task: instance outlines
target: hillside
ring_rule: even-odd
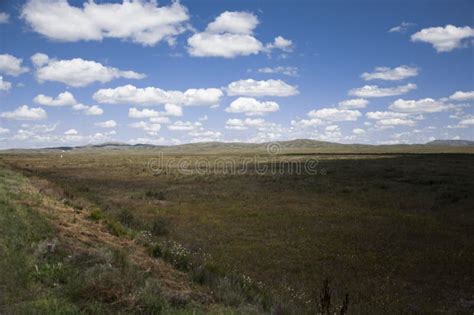
[[[82,146],[68,146],[33,149],[15,149],[5,150],[2,152],[48,152],[55,151],[80,152],[78,153],[88,152],[117,151],[115,152],[130,151],[149,152],[153,153],[160,152],[172,154],[267,154],[296,154],[300,153],[304,154],[319,153],[323,154],[330,153],[352,154],[375,153],[474,153],[474,142],[466,140],[437,140],[429,142],[425,144],[415,144],[407,145],[403,144],[389,145],[346,144],[305,139],[296,139],[294,140],[258,143],[226,142],[201,142],[167,146],[163,145],[141,144],[112,143],[94,144]]]

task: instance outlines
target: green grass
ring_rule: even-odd
[[[79,243],[66,242],[58,236],[52,219],[59,214],[50,211],[50,217],[37,209],[51,206],[44,196],[33,191],[28,181],[20,175],[0,166],[0,313],[5,314],[203,314],[209,312],[219,314],[237,314],[241,313],[238,309],[225,307],[214,303],[211,308],[186,295],[170,295],[171,291],[163,289],[162,276],[140,268],[131,263],[129,253],[124,249],[96,244],[89,248]],[[116,234],[123,234],[120,223],[108,220],[108,227]],[[92,211],[93,217],[98,220],[103,217]]]
[[[471,236],[474,225],[474,182],[474,156],[466,154],[356,155],[320,155],[318,169],[324,168],[326,175],[258,175],[252,172],[242,175],[209,174],[201,175],[180,175],[174,169],[166,174],[155,175],[147,170],[147,163],[153,154],[122,153],[118,154],[72,154],[53,163],[54,155],[17,155],[3,157],[30,174],[43,177],[57,184],[74,197],[73,202],[99,207],[107,215],[136,231],[152,231],[153,222],[161,222],[153,236],[159,240],[160,254],[179,268],[188,271],[195,280],[223,293],[217,298],[229,305],[252,298],[270,309],[276,307],[274,296],[285,302],[280,308],[312,311],[320,306],[319,293],[326,278],[330,278],[334,303],[341,304],[347,292],[350,300],[349,310],[362,313],[469,312],[468,302],[473,296],[471,263],[474,259],[474,243]],[[313,156],[291,155],[292,160],[303,162]],[[190,159],[204,158],[213,161],[220,156],[189,156]],[[259,157],[259,163],[271,163],[268,157]],[[160,192],[165,198],[155,197],[149,192]],[[121,209],[127,209],[133,218],[123,214]],[[246,156],[234,155],[229,157],[241,160]],[[182,158],[170,155],[169,160]],[[169,244],[182,246],[177,249]]]

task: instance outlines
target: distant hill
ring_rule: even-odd
[[[426,145],[437,146],[474,146],[474,141],[464,140],[436,140],[426,143]]]
[[[265,154],[320,154],[341,153],[361,154],[366,153],[370,154],[377,153],[453,153],[474,153],[474,141],[462,140],[437,140],[422,144],[373,145],[363,144],[345,144],[307,139],[297,139],[293,140],[261,143],[217,142],[205,142],[166,146],[162,145],[142,144],[132,144],[113,142],[80,146],[65,146],[36,149],[18,149],[6,150],[9,152],[40,152],[63,151],[79,153],[96,152],[120,152],[133,150],[134,151],[144,153],[148,152],[153,153],[160,152],[172,154]]]

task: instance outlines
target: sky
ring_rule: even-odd
[[[435,1],[220,1],[200,0],[173,2],[140,1],[6,0],[0,2],[0,148],[29,148],[110,142],[143,143],[166,145],[208,141],[241,142],[266,142],[304,138],[331,142],[376,144],[423,143],[437,139],[459,139],[474,140],[474,2],[457,0]]]

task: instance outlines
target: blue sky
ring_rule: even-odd
[[[30,0],[26,1],[1,1],[0,9],[0,148],[75,145],[113,141],[137,143],[173,144],[204,141],[264,142],[302,138],[348,143],[390,144],[395,143],[422,143],[435,139],[474,139],[473,17],[474,5],[471,1],[185,1],[178,2],[120,1],[100,1]]]

